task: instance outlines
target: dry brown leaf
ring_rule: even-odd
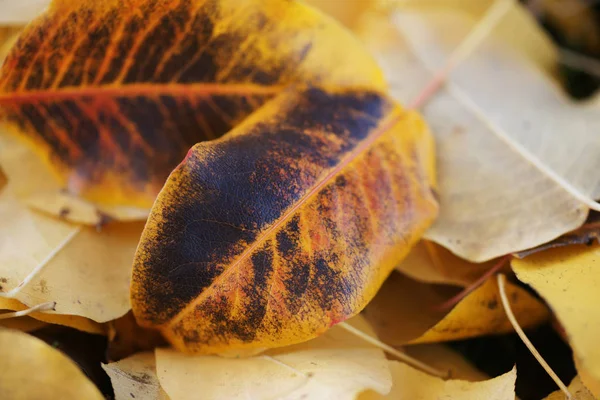
[[[569,391],[573,397],[573,400],[595,400],[595,397],[593,395],[583,384],[580,376],[576,376],[571,382],[568,387]],[[560,390],[554,392],[545,398],[545,400],[565,400],[565,394]]]
[[[393,274],[384,285],[371,304],[366,308],[364,313],[382,341],[393,346],[398,346],[410,343],[429,343],[463,339],[491,334],[512,332],[513,328],[507,318],[501,305],[498,289],[494,278],[489,280],[466,297],[449,312],[436,309],[453,294],[447,287],[423,284],[409,279],[399,274]],[[522,326],[526,328],[538,325],[549,317],[548,309],[531,295],[514,284],[507,283],[507,291],[517,318]]]
[[[512,261],[512,267],[518,279],[534,288],[549,304],[564,328],[575,356],[578,360],[578,368],[585,371],[589,376],[590,381],[600,381],[600,347],[597,342],[600,335],[600,309],[598,309],[600,280],[600,244],[587,247],[582,245],[553,249],[532,255],[521,260],[516,259]]]
[[[82,331],[94,334],[105,334],[105,328],[100,324],[89,319],[74,315],[67,315],[55,314],[44,312],[34,312],[27,315],[31,318],[41,322],[71,327]],[[0,297],[0,310],[21,311],[28,309],[29,307],[18,301],[18,300]],[[10,326],[10,320],[6,321],[2,321],[4,326],[8,327],[19,326],[17,325]],[[25,326],[30,325],[27,322]],[[19,321],[21,318],[17,318]]]
[[[494,33],[493,37],[487,40],[452,72],[450,84],[433,98],[423,110],[437,139],[440,182],[441,216],[426,236],[465,258],[475,261],[487,260],[508,253],[541,244],[579,226],[586,218],[587,206],[596,207],[596,165],[600,148],[595,140],[595,127],[600,126],[600,115],[594,105],[577,106],[568,101],[545,71],[546,65],[524,57],[522,48],[508,46],[501,40],[506,36]],[[467,14],[447,10],[431,12],[405,10],[394,15],[395,27],[383,28],[387,21],[380,19],[371,25],[377,27],[373,47],[386,70],[395,96],[404,101],[414,98],[431,78],[431,70],[441,67],[449,54],[467,34],[476,21]],[[570,132],[568,141],[562,133],[566,129]],[[574,158],[578,161],[575,169],[571,165]]]
[[[472,263],[454,255],[450,251],[435,243],[423,239],[418,245],[413,248],[405,260],[404,259],[396,269],[406,275],[416,280],[429,283],[458,285],[461,286],[467,286],[475,281],[486,273],[486,272],[495,265],[496,261],[490,261],[482,263]]]
[[[322,336],[302,344],[271,350],[260,356],[244,359],[230,359],[212,356],[189,356],[171,350],[161,349],[156,350],[158,377],[163,388],[173,400],[197,399],[201,392],[203,400],[218,399],[311,399],[315,398],[340,400],[353,399],[361,392],[370,389],[382,394],[388,393],[391,386],[391,377],[386,358],[381,350],[375,348],[340,327],[334,327]],[[350,322],[356,327],[368,333],[373,334],[367,323],[358,316]]]
[[[405,400],[483,400],[515,400],[516,367],[502,375],[486,381],[474,382],[459,380],[449,380],[445,381],[437,377],[433,377],[396,361],[389,361],[393,379],[393,386],[391,392],[386,396],[371,396],[368,400],[384,399]]]
[[[156,372],[156,364],[154,352],[140,353],[117,362],[102,365],[103,369],[110,377],[115,394],[115,400],[129,400],[133,399],[152,400],[169,400],[168,396],[161,387]]]
[[[75,363],[60,352],[38,339],[19,331],[4,329],[0,329],[0,398],[10,400],[48,399],[73,400],[103,400],[104,398],[93,383],[88,379]]]

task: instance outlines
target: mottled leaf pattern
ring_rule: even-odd
[[[333,325],[358,313],[374,295],[384,280],[429,225],[437,213],[437,205],[431,190],[434,185],[433,144],[423,120],[415,113],[403,110],[385,97],[374,92],[308,90],[304,92],[284,92],[221,139],[196,145],[183,162],[171,175],[158,198],[143,234],[134,265],[132,303],[135,316],[143,325],[160,329],[175,347],[183,351],[209,353],[250,350],[298,343],[319,335]]]
[[[71,192],[105,203],[150,206],[167,176],[193,144],[221,136],[271,98],[288,86],[326,83],[337,86],[355,85],[378,89],[383,87],[382,77],[374,61],[343,28],[307,7],[292,1],[265,0],[55,0],[48,11],[25,30],[0,71],[0,113],[13,131],[28,140],[50,164]]]

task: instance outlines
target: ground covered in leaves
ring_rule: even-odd
[[[25,0],[0,2],[0,219],[0,399],[425,399],[600,399],[600,312],[598,308],[600,277],[600,140],[600,4],[582,0],[358,0],[338,1],[228,0]]]

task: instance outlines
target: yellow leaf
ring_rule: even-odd
[[[556,88],[556,83],[537,59],[527,59],[519,46],[511,46],[501,34],[494,32],[488,39],[453,71],[448,85],[431,99],[423,111],[437,140],[439,172],[440,216],[425,236],[464,258],[474,261],[482,261],[541,244],[577,227],[585,220],[589,207],[599,208],[594,198],[600,197],[597,171],[600,166],[600,144],[595,133],[600,127],[600,114],[596,106],[575,104]],[[468,13],[448,9],[426,11],[403,10],[393,15],[393,22],[380,19],[373,24],[390,24],[383,35],[375,35],[378,43],[382,36],[388,39],[373,46],[389,79],[393,95],[404,102],[415,98],[432,76],[432,72],[442,66],[450,53],[477,23]]]
[[[573,397],[573,400],[594,400],[596,399],[593,395],[584,385],[582,381],[580,376],[576,376],[571,382],[568,388],[570,393]],[[545,398],[545,400],[564,400],[565,396],[564,391],[559,390],[554,392]]]
[[[35,210],[43,213],[58,217],[62,220],[94,226],[100,224],[108,218],[120,221],[146,221],[150,209],[115,205],[105,205],[92,202],[66,192],[56,177],[44,164],[34,150],[21,141],[11,136],[0,134],[0,164],[10,184],[11,189],[22,203]]]
[[[393,379],[392,391],[386,396],[372,396],[368,400],[386,399],[401,400],[441,400],[515,400],[516,367],[509,372],[490,380],[479,382],[473,382],[458,380],[449,380],[445,381],[439,378],[428,375],[396,361],[389,361]]]
[[[392,345],[403,345],[409,343],[429,343],[463,339],[492,334],[512,332],[513,328],[506,316],[502,307],[497,285],[495,279],[491,279],[471,293],[450,311],[443,311],[436,308],[445,302],[452,294],[444,287],[422,284],[411,280],[398,274],[392,274],[381,290],[365,311],[365,315],[383,342]],[[522,326],[529,327],[538,325],[550,317],[547,308],[527,292],[515,285],[507,283],[507,291],[517,318]]]
[[[104,398],[93,383],[89,380],[73,361],[69,359],[59,351],[51,347],[42,341],[19,331],[0,329],[0,398],[8,400],[32,400],[36,399],[63,400],[103,400]]]
[[[516,274],[518,279],[534,288],[549,304],[564,328],[575,356],[578,360],[578,365],[590,375],[591,380],[600,381],[600,347],[597,342],[600,335],[600,309],[598,305],[600,301],[598,287],[600,287],[600,244],[589,247],[579,245],[553,249],[534,254],[521,260],[517,259],[512,261],[512,267]]]
[[[52,324],[67,326],[86,332],[96,334],[104,334],[105,330],[102,325],[89,319],[74,315],[67,315],[55,314],[47,312],[35,312],[27,315],[36,320]],[[0,297],[0,309],[15,311],[22,311],[28,309],[28,307],[17,300],[3,297]],[[9,322],[11,320],[3,322]],[[2,324],[5,326],[10,327],[6,325]]]
[[[242,349],[269,348],[294,344],[314,338],[334,325],[359,313],[373,297],[383,281],[408,252],[435,218],[437,205],[432,189],[435,185],[433,143],[423,120],[414,112],[407,112],[378,93],[352,90],[325,90],[315,88],[304,91],[284,93],[262,108],[221,139],[196,145],[177,169],[173,171],[156,201],[136,253],[131,291],[132,309],[140,325],[160,330],[176,349],[182,351],[209,354]]]
[[[0,321],[0,327],[8,329],[17,330],[25,332],[31,332],[41,328],[47,325],[46,323],[28,316],[13,318]]]
[[[408,255],[396,268],[399,271],[413,279],[429,283],[457,285],[462,286],[467,286],[475,281],[482,276],[491,268],[495,265],[494,261],[479,263],[472,263],[454,255],[448,250],[439,245],[425,240],[423,240],[415,246]]]
[[[132,259],[143,227],[143,223],[114,224],[104,227],[100,233],[93,228],[75,226],[31,211],[16,199],[11,191],[10,184],[0,192],[0,247],[0,280],[2,287],[0,296],[16,299],[30,307],[47,302],[56,301],[56,313],[82,316],[98,322],[104,322],[120,317],[129,310],[129,285]]]
[[[183,400],[196,400],[201,394],[202,400],[221,399],[315,399],[326,399],[347,400],[354,399],[360,393],[369,389],[385,395],[390,389],[391,379],[387,361],[382,351],[371,346],[339,327],[334,327],[322,336],[302,344],[271,350],[261,356],[243,359],[229,359],[212,356],[192,356],[165,349],[156,349],[158,377],[163,388],[172,399]],[[369,326],[358,316],[352,322],[354,326],[370,334]]]
[[[168,396],[161,387],[156,372],[156,365],[154,353],[150,352],[140,353],[120,361],[114,363],[102,364],[102,368],[110,377],[115,394],[115,400],[129,400],[133,399],[152,400],[169,400]],[[199,387],[196,393],[201,393],[202,389]]]

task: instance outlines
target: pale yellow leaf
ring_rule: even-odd
[[[0,249],[0,281],[2,285],[0,296],[15,299],[30,307],[47,302],[56,302],[56,313],[82,316],[98,322],[104,322],[120,317],[129,310],[129,286],[132,260],[144,223],[112,224],[104,227],[100,233],[93,228],[77,226],[32,211],[20,202],[12,192],[10,182],[0,193]]]
[[[528,284],[538,292],[549,304],[564,328],[575,356],[578,360],[578,365],[587,372],[592,380],[600,381],[600,347],[597,342],[600,335],[600,309],[598,305],[600,298],[600,244],[589,247],[583,246],[572,246],[548,250],[543,252],[534,254],[521,260],[516,259],[512,261],[512,267],[520,281]]]
[[[120,206],[105,206],[90,202],[68,192],[65,188],[61,187],[58,181],[33,149],[11,135],[0,132],[0,164],[18,200],[33,209],[71,222],[95,226],[107,219],[122,221],[146,221],[149,210],[140,208]]]
[[[71,327],[86,332],[96,334],[104,334],[105,330],[102,325],[87,318],[74,315],[67,315],[45,312],[35,312],[28,315],[31,318],[42,322]],[[30,308],[17,300],[3,297],[0,297],[0,309],[3,309],[13,311],[22,311]],[[2,321],[3,326],[12,328],[19,325],[10,323],[11,319],[6,321]],[[16,318],[16,320],[20,320],[23,318]],[[21,330],[25,329],[19,328]]]
[[[450,251],[435,243],[424,240],[416,245],[396,269],[406,275],[416,280],[429,283],[458,285],[459,286],[467,286],[482,276],[491,268],[495,265],[496,261],[490,261],[482,263],[472,263],[454,255]]]
[[[104,396],[100,393],[96,387],[83,373],[76,364],[59,351],[51,347],[44,342],[23,332],[6,329],[0,329],[0,398],[9,400],[57,399],[64,400],[103,400]]]
[[[0,0],[0,24],[6,25],[10,25],[26,23],[33,19],[44,11],[50,3],[50,0]]]
[[[169,400],[168,396],[161,387],[156,372],[156,367],[155,356],[153,352],[148,352],[144,353],[140,353],[117,362],[106,364],[102,364],[102,368],[110,377],[115,394],[115,400],[129,400],[133,399],[154,400]]]
[[[4,328],[9,329],[17,330],[25,332],[31,332],[41,328],[47,325],[46,323],[28,316],[21,317],[2,320],[0,320],[0,327]]]
[[[568,387],[569,391],[573,397],[573,400],[596,400],[592,394],[583,384],[580,377],[576,376]],[[546,400],[565,400],[565,393],[559,390],[554,392],[544,399]]]
[[[512,332],[513,329],[503,310],[497,285],[494,279],[490,279],[466,297],[453,308],[445,311],[437,309],[456,292],[449,292],[447,287],[423,284],[409,279],[399,274],[392,274],[376,297],[365,309],[364,314],[372,325],[383,342],[397,347],[409,343],[429,343],[463,339],[485,335]],[[537,326],[549,317],[548,309],[538,300],[524,290],[513,284],[507,282],[507,291],[517,318],[523,327]]]
[[[486,381],[474,382],[459,380],[449,380],[445,381],[439,378],[428,375],[396,361],[389,361],[393,379],[392,391],[386,396],[372,397],[368,400],[384,399],[405,400],[491,400],[515,400],[516,367],[502,375]]]
[[[455,351],[447,345],[437,344],[419,344],[404,347],[405,352],[427,364],[440,370],[449,371],[452,378],[457,379],[476,382],[477,381],[483,381],[489,379],[489,376],[480,371],[468,361],[459,353]]]
[[[336,400],[355,399],[359,393],[370,389],[385,395],[391,388],[391,377],[387,361],[382,351],[370,345],[339,327],[334,327],[320,337],[302,344],[271,350],[261,355],[243,359],[230,359],[213,356],[191,356],[165,349],[156,349],[157,371],[160,383],[172,400],[198,399],[200,395],[203,400],[218,399],[327,399]],[[368,325],[360,317],[355,317],[351,322],[356,327],[368,333],[373,334]]]
[[[450,83],[429,101],[423,111],[437,139],[439,174],[440,216],[426,237],[443,245],[462,257],[474,261],[482,261],[541,244],[581,225],[587,216],[588,206],[597,206],[593,199],[599,196],[600,185],[595,172],[600,165],[600,143],[595,132],[600,128],[600,114],[595,106],[576,105],[569,101],[543,67],[526,58],[517,46],[509,46],[501,35],[494,33],[450,75]],[[449,55],[473,28],[476,21],[470,14],[447,10],[441,11],[402,11],[394,15],[394,23],[384,30],[385,18],[372,23],[375,30],[372,46],[387,73],[394,95],[405,104],[416,97],[431,78],[433,71],[440,68]]]

